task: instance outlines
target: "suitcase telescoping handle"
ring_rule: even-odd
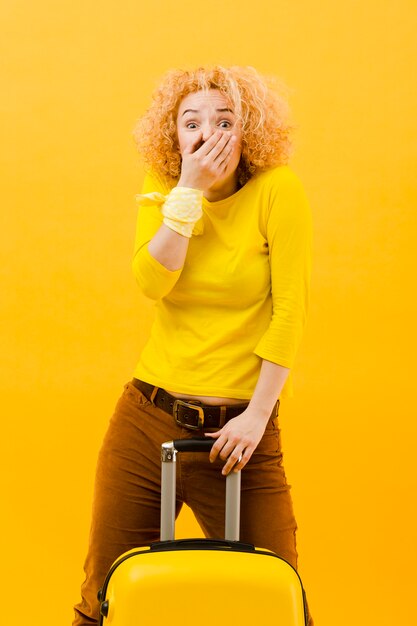
[[[167,442],[162,444],[161,509],[161,541],[173,540],[175,536],[176,480],[176,459],[177,453],[210,451],[215,441],[208,438],[195,438]],[[240,523],[240,506],[241,472],[229,472],[226,481],[225,528],[225,540],[239,541]]]

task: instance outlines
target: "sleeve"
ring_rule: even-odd
[[[132,264],[133,273],[140,288],[144,295],[154,300],[158,300],[168,294],[174,286],[180,276],[182,269],[173,271],[169,270],[158,261],[149,253],[148,244],[160,227],[163,220],[159,204],[155,203],[148,206],[139,206],[137,221],[134,254]],[[162,180],[153,173],[146,173],[141,193],[159,192],[164,194],[169,193],[170,189]]]
[[[312,239],[312,221],[311,210],[302,185],[299,179],[289,168],[285,168],[285,175],[279,180],[275,180],[270,193],[269,213],[266,217],[265,233],[268,244],[271,276],[272,316],[269,326],[258,343],[254,351],[259,357],[292,369],[305,325],[308,308],[311,271]]]

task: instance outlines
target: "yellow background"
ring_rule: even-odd
[[[281,413],[287,474],[291,484],[299,527],[300,566],[317,626],[410,626],[415,623],[416,519],[415,281],[416,259],[416,4],[410,0],[260,2],[141,2],[17,1],[1,3],[1,52],[5,81],[0,100],[2,128],[1,271],[1,363],[2,625],[69,625],[78,596],[88,532],[95,459],[108,420],[125,381],[130,378],[152,318],[152,305],[139,295],[130,268],[136,213],[134,198],[143,177],[130,132],[138,115],[144,110],[159,76],[168,68],[212,62],[247,64],[282,77],[292,89],[291,102],[299,129],[293,167],[303,181],[315,215],[315,256],[311,311],[295,374],[295,398],[284,402]],[[198,532],[189,513],[178,523],[181,536]]]

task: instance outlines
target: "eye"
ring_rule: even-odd
[[[190,122],[186,124],[186,128],[193,129],[195,129],[197,127],[196,123],[192,122]]]
[[[223,128],[229,128],[233,125],[227,120],[222,120],[219,125]]]

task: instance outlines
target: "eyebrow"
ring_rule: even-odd
[[[216,112],[229,112],[233,114],[233,111],[229,108],[219,108],[221,109],[216,109]],[[197,110],[192,109],[188,109],[183,112],[182,116],[189,112],[195,113],[199,113],[199,111]]]

